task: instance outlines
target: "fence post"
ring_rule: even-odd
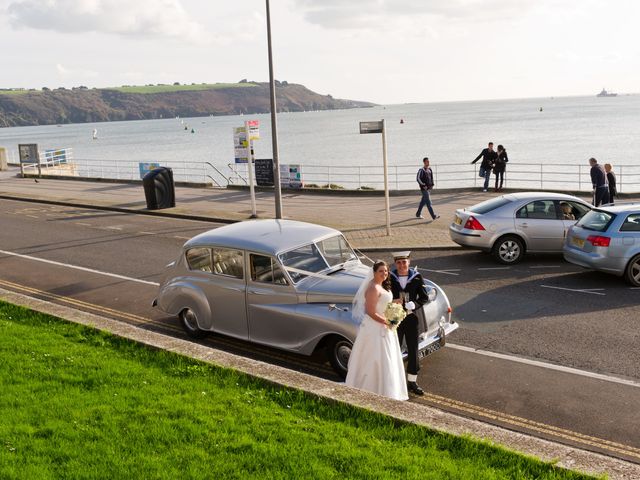
[[[620,177],[619,175],[620,180],[619,183],[616,184],[616,189],[619,193],[620,192],[622,191],[623,177],[623,167],[621,166],[619,167],[619,171]]]
[[[540,167],[540,189],[543,190],[543,165],[541,162]]]
[[[327,168],[328,187],[329,190],[331,190],[331,168],[329,165]]]
[[[578,165],[579,169],[578,174],[578,191],[582,191],[581,186],[582,169],[582,165]]]

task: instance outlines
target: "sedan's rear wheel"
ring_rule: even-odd
[[[207,333],[200,329],[198,325],[197,316],[195,312],[189,308],[186,308],[180,312],[179,317],[182,325],[185,331],[189,337],[194,338],[203,338]]]
[[[349,358],[350,357],[353,345],[350,341],[342,337],[336,337],[332,337],[327,346],[327,353],[329,361],[334,369],[342,378],[346,378]]]
[[[524,245],[521,239],[515,236],[508,235],[498,239],[493,246],[492,252],[495,258],[502,264],[515,264],[519,262],[524,255]]]
[[[640,287],[640,254],[632,258],[629,262],[625,270],[625,278],[632,286]]]

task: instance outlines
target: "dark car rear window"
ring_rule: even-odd
[[[479,214],[484,214],[508,204],[512,201],[503,197],[497,197],[485,201],[475,205],[466,210]]]
[[[578,221],[576,225],[588,230],[603,232],[606,231],[616,215],[612,213],[599,210],[592,210],[586,214]]]

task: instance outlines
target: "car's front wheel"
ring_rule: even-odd
[[[495,243],[492,250],[493,255],[500,263],[509,265],[518,263],[524,255],[524,245],[521,239],[512,235],[507,235],[498,239]]]
[[[342,337],[335,336],[330,339],[327,345],[327,353],[329,361],[336,372],[343,378],[345,378],[347,374],[348,363],[351,353],[353,345],[350,341]]]
[[[625,278],[632,286],[640,287],[640,254],[632,258],[629,262],[625,270]]]
[[[198,325],[197,316],[193,310],[189,308],[186,308],[181,311],[179,315],[180,321],[185,331],[189,337],[194,338],[201,338],[205,336],[206,332],[200,329]]]

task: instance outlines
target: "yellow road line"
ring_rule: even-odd
[[[432,402],[445,407],[451,408],[485,418],[504,423],[525,428],[531,430],[567,440],[580,444],[587,445],[607,451],[614,452],[631,457],[640,459],[640,449],[635,447],[587,435],[520,417],[500,412],[433,394],[425,392],[424,398]]]

